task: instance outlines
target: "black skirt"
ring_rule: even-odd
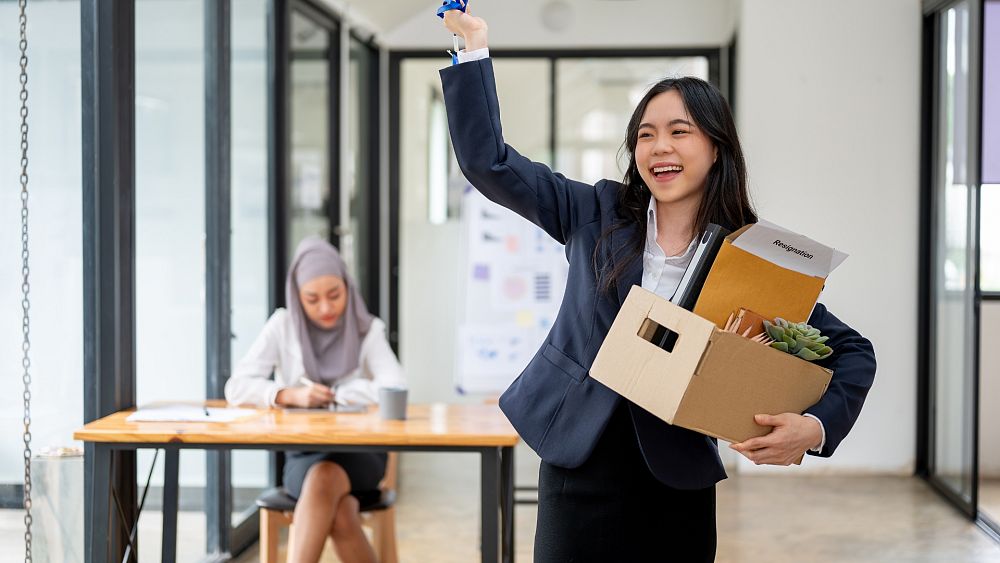
[[[331,461],[336,463],[344,469],[350,480],[352,493],[370,492],[376,490],[385,473],[387,458],[387,454],[383,453],[363,452],[304,452],[290,451],[285,453],[285,463],[283,473],[283,485],[290,495],[297,499],[301,493],[305,477],[310,467],[320,461]]]
[[[715,487],[695,490],[679,490],[664,485],[651,474],[641,452],[626,401],[622,401],[609,423],[590,458],[578,468],[568,469],[542,463],[539,474],[539,501],[534,553],[535,563],[626,562],[710,562],[714,560],[717,545]]]

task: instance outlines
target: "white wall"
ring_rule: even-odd
[[[458,243],[461,231],[459,223],[453,221],[438,225],[429,224],[427,187],[428,169],[424,146],[427,138],[428,117],[426,111],[433,91],[441,89],[436,70],[441,66],[433,61],[410,61],[401,68],[401,80],[405,94],[399,131],[404,135],[400,155],[401,178],[400,195],[400,264],[399,283],[400,305],[400,358],[408,376],[412,402],[452,401],[457,399],[453,378],[454,350],[459,282]]]
[[[543,10],[552,3],[527,0],[477,0],[469,4],[473,14],[484,18],[489,23],[490,47],[505,48],[557,47],[562,48],[598,48],[647,47],[652,48],[717,46],[727,44],[731,38],[736,14],[734,0],[634,0],[626,2],[603,0],[577,0],[561,3],[569,7],[569,17],[564,19],[566,28],[560,31],[549,30],[543,23]],[[447,31],[429,8],[378,37],[382,44],[393,49],[448,49],[452,45]]]
[[[917,270],[921,0],[846,0],[834,3],[796,0],[754,0],[741,3],[738,30],[738,123],[749,166],[752,189],[761,216],[852,254],[830,277],[822,300],[836,315],[873,341],[879,363],[876,381],[855,429],[830,460],[808,459],[799,471],[861,471],[909,473],[914,465],[917,316]],[[740,469],[749,472],[773,470],[746,463]]]

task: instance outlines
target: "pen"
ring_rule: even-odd
[[[313,387],[316,383],[309,379],[304,376],[300,376],[298,382],[307,386],[308,387]],[[337,410],[338,401],[336,395],[336,385],[333,389],[334,397],[334,401],[331,402],[331,410]]]

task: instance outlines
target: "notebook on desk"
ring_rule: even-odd
[[[319,407],[310,408],[298,407],[282,407],[283,412],[298,413],[310,413],[323,412],[346,413],[366,413],[368,409],[367,405],[361,404],[343,404],[331,403],[330,405]]]
[[[188,403],[157,403],[140,407],[126,418],[126,422],[232,422],[239,419],[257,414],[258,410],[254,409],[228,407],[224,408],[210,407]]]

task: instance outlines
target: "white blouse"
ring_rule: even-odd
[[[658,229],[657,228],[655,199],[651,197],[647,211],[647,230],[645,246],[643,254],[643,270],[641,282],[641,287],[656,294],[666,300],[670,300],[674,293],[687,267],[691,260],[699,237],[694,238],[682,254],[674,256],[667,256],[657,242]]]
[[[275,405],[275,398],[279,390],[300,385],[299,381],[305,374],[300,343],[290,315],[286,309],[280,308],[274,312],[249,350],[236,366],[225,387],[225,396],[227,401],[234,404],[249,404],[263,407]],[[378,390],[383,387],[406,387],[406,381],[400,364],[387,341],[385,322],[375,317],[361,345],[359,368],[339,381],[334,389],[337,404],[373,404],[378,402]]]

